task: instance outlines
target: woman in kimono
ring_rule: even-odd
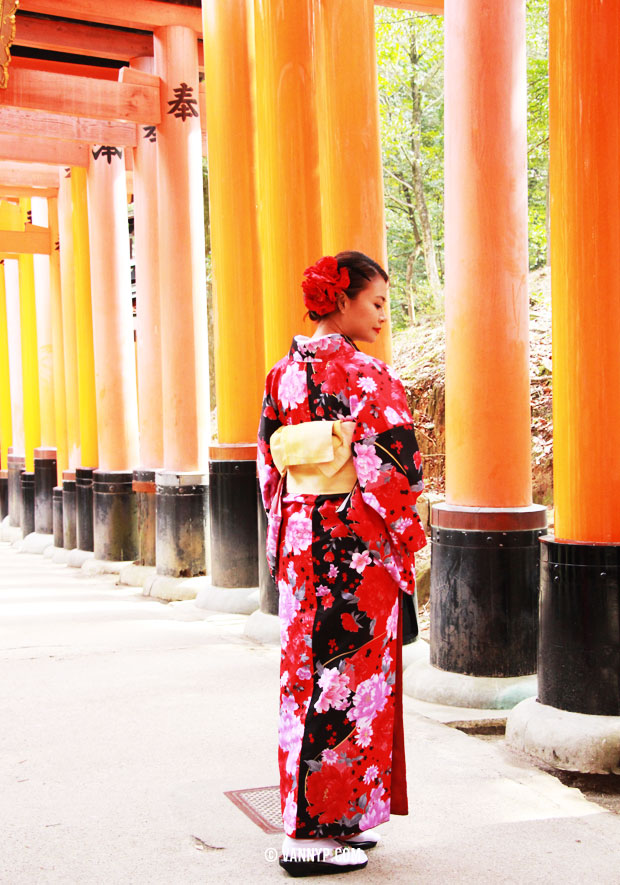
[[[317,328],[313,337],[295,336],[289,352],[267,376],[258,443],[259,478],[268,520],[267,557],[278,588],[281,635],[281,678],[279,744],[282,812],[285,834],[281,864],[294,877],[360,869],[368,863],[365,851],[379,840],[373,829],[394,814],[407,814],[404,749],[403,745],[400,596],[415,591],[415,552],[426,544],[415,503],[423,487],[420,457],[403,385],[388,365],[359,351],[353,341],[374,342],[386,319],[388,276],[380,265],[358,251],[323,258],[304,272],[304,302]]]

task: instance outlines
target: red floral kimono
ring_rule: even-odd
[[[281,679],[279,745],[282,808],[285,833],[298,839],[355,834],[384,822],[393,813],[407,814],[402,725],[401,651],[399,593],[415,591],[415,552],[427,543],[414,503],[423,487],[420,458],[403,386],[388,365],[359,351],[345,336],[335,334],[312,339],[297,335],[287,356],[276,364],[268,376],[259,433],[258,462],[263,501],[269,516],[268,559],[278,587],[281,634]],[[283,425],[354,418],[352,453],[358,482],[349,494],[288,494],[271,455],[271,435]]]

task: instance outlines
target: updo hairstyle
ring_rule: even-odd
[[[359,292],[365,289],[368,283],[373,280],[376,276],[380,276],[387,283],[389,279],[388,275],[381,265],[364,253],[357,251],[343,251],[334,256],[337,262],[338,269],[347,268],[350,281],[349,286],[343,291],[351,300],[355,299]],[[322,319],[322,315],[310,310],[307,314],[312,321],[317,322]]]

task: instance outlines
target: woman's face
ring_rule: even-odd
[[[387,318],[386,310],[388,293],[387,283],[377,274],[368,284],[353,300],[345,296],[339,307],[340,313],[338,317],[342,333],[353,339],[370,343],[374,342]]]

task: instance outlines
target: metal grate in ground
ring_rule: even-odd
[[[280,799],[280,791],[278,785],[273,787],[251,788],[224,792],[226,796],[258,826],[267,833],[281,833],[283,830]]]

